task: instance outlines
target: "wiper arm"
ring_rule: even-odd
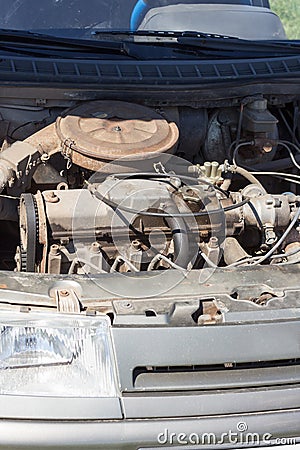
[[[190,47],[196,49],[213,50],[232,53],[236,55],[242,54],[246,54],[258,56],[260,55],[265,57],[270,56],[295,55],[300,53],[300,41],[253,41],[229,37],[220,39],[216,38],[190,37],[192,36],[181,35],[183,36],[176,38],[179,45]]]
[[[125,45],[122,41],[110,40],[97,41],[84,39],[59,37],[30,31],[4,29],[0,29],[0,51],[11,52],[37,56],[49,56],[64,57],[74,53],[82,56],[82,52],[87,56],[103,54],[127,56],[133,57],[128,52]]]
[[[93,38],[88,39],[64,37],[60,37],[29,31],[0,29],[0,52],[21,54],[35,57],[82,58],[96,58],[109,56],[116,58],[124,57],[143,60],[164,59],[176,59],[188,56],[195,59],[204,58],[214,59],[223,58],[250,58],[271,57],[293,55],[300,55],[300,41],[249,41],[232,37],[194,32],[138,31],[134,32],[126,31],[92,31]]]
[[[177,49],[181,52],[185,52],[200,56],[231,57],[236,58],[255,57],[271,57],[293,55],[299,55],[300,51],[300,41],[261,41],[254,41],[242,39],[235,37],[204,33],[200,32],[181,32],[159,31],[136,31],[132,32],[128,31],[96,31],[91,32],[95,37],[100,38],[102,42],[109,37],[114,40],[121,40],[128,43],[133,42],[141,46],[142,44],[146,45],[167,47]]]

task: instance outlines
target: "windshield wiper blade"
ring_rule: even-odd
[[[121,36],[126,37],[133,39],[137,37],[150,38],[152,37],[164,39],[171,38],[177,38],[182,36],[191,37],[198,37],[210,39],[226,39],[230,38],[232,39],[239,40],[239,38],[212,33],[208,33],[192,31],[177,31],[155,30],[138,30],[134,31],[118,29],[106,30],[103,29],[99,30],[95,29],[91,31],[91,35],[96,36],[103,38],[108,37],[110,38],[115,36],[118,40]]]
[[[237,38],[219,35],[194,32],[139,31],[135,32],[125,31],[93,31],[94,38],[87,39],[66,37],[59,37],[31,31],[0,29],[0,52],[7,54],[11,53],[37,57],[78,58],[104,58],[108,56],[115,58],[130,58],[144,60],[189,58],[197,59],[244,58],[279,57],[290,55],[300,55],[300,41],[250,41]]]
[[[119,31],[95,31],[91,32],[98,38],[101,37],[101,41],[109,38],[115,40],[122,40],[122,42],[133,42],[139,45],[159,46],[168,47],[196,55],[223,57],[243,58],[248,57],[271,57],[293,55],[299,55],[300,51],[300,41],[288,41],[264,40],[254,41],[242,39],[235,37],[191,31],[184,32],[160,31]]]
[[[176,59],[179,57],[177,48],[182,48],[172,36],[165,36],[165,33],[159,33],[159,37],[154,33],[146,33],[147,39],[139,33],[134,34],[130,32],[126,33],[105,32],[101,35],[101,39],[87,39],[64,37],[59,37],[31,31],[0,29],[0,52],[5,55],[10,53],[35,57],[82,58],[96,58],[110,56],[114,56],[115,58],[126,57],[143,60],[162,59]],[[190,57],[198,58],[195,52],[184,49],[184,55],[188,52]],[[203,56],[213,56],[203,51]]]
[[[216,39],[197,38],[182,36],[177,39],[178,44],[183,46],[201,50],[212,50],[231,53],[237,56],[240,54],[246,54],[258,56],[260,55],[265,57],[268,56],[296,55],[300,53],[300,42],[296,41],[292,42],[260,41],[253,41],[231,38],[227,38],[221,41],[221,42]]]
[[[12,52],[34,56],[54,56],[58,57],[75,56],[82,58],[82,54],[88,57],[93,55],[96,56],[109,54],[121,56],[134,56],[129,55],[126,46],[122,41],[109,40],[101,41],[90,40],[75,38],[69,38],[60,37],[29,31],[18,30],[0,29],[0,50],[8,53]]]

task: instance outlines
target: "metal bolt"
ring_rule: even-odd
[[[50,250],[50,254],[54,256],[58,255],[59,253],[59,246],[57,244],[53,244],[52,246],[51,244]]]
[[[275,243],[277,239],[277,237],[274,231],[272,224],[265,223],[267,224],[264,225],[265,231],[265,242],[267,245],[271,245]]]
[[[58,196],[52,191],[48,191],[50,192],[46,192],[44,197],[47,202],[52,203],[57,203],[59,200]]]
[[[140,241],[136,239],[137,240],[133,240],[131,244],[134,249],[136,250],[140,249],[141,243]]]
[[[130,302],[124,301],[120,303],[120,306],[124,309],[130,309],[132,308],[132,304]]]
[[[208,246],[211,248],[218,248],[218,238],[213,236],[214,237],[211,237],[208,243]]]
[[[62,290],[58,293],[63,297],[66,297],[70,295],[69,293],[70,292],[66,290]]]
[[[99,253],[100,251],[100,245],[99,243],[95,241],[95,242],[92,243],[91,247],[91,251],[94,253]]]

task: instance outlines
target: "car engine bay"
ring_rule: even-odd
[[[9,104],[0,104],[0,135],[2,146],[0,157],[1,270],[54,274],[91,274],[115,272],[140,272],[177,269],[183,271],[208,268],[213,269],[265,264],[272,265],[288,265],[300,262],[299,210],[300,128],[299,103],[296,98],[283,103],[258,95],[238,99],[235,106],[204,107],[147,105],[116,100],[95,100],[75,104],[68,108]]]

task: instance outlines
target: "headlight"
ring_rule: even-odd
[[[118,397],[118,390],[114,356],[110,332],[109,319],[103,315],[92,319],[83,317],[52,314],[28,314],[20,313],[14,314],[0,312],[0,394],[72,397]]]

